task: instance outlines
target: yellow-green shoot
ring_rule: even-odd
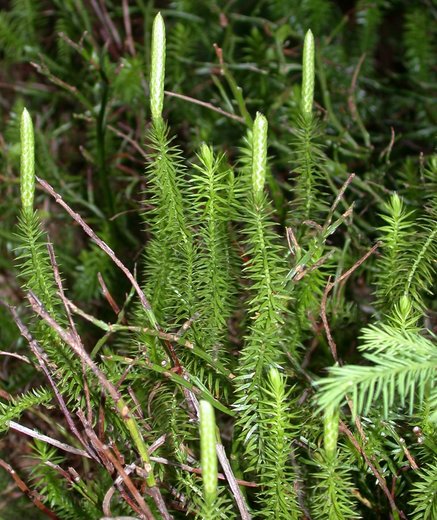
[[[150,78],[150,104],[152,119],[155,123],[160,121],[162,117],[164,94],[165,68],[166,50],[166,38],[164,20],[159,12],[154,19],[152,34],[151,67]]]
[[[20,178],[21,200],[23,212],[32,212],[34,203],[35,181],[35,167],[34,144],[34,133],[32,121],[29,113],[25,107],[21,117],[20,133],[21,143],[21,171]]]

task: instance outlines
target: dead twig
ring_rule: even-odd
[[[116,409],[127,428],[144,464],[144,468],[148,474],[147,483],[149,487],[149,491],[162,515],[166,511],[164,502],[161,495],[159,488],[157,488],[146,446],[140,430],[134,416],[115,386],[107,379],[105,375],[92,360],[86,351],[79,337],[75,337],[72,333],[63,329],[46,310],[38,298],[33,292],[29,291],[27,298],[34,312],[54,329],[59,336],[73,351],[91,370],[98,380],[101,386],[108,394],[114,402]],[[165,518],[171,519],[167,512]],[[101,443],[99,439],[97,443]]]
[[[114,485],[110,487],[106,493],[102,502],[102,510],[105,515],[110,518],[113,518],[110,507],[110,503],[113,496],[118,486],[119,489],[123,481],[122,477],[118,476],[114,482]],[[124,468],[127,475],[131,474],[135,470],[135,466],[136,465],[132,464]]]
[[[163,91],[168,96],[175,97],[198,105],[203,106],[216,112],[224,116],[237,121],[244,124],[245,120],[241,117],[236,115],[228,112],[210,103],[206,102],[184,95],[169,91]]]
[[[76,448],[38,432],[13,421],[7,421],[7,425],[12,429],[16,431],[24,434],[30,437],[35,438],[42,441],[52,445],[62,450],[73,454],[82,456],[88,458],[92,458],[86,451]]]
[[[52,511],[43,504],[39,496],[27,486],[25,482],[23,481],[12,467],[12,466],[2,459],[0,459],[0,466],[4,468],[12,478],[15,482],[18,487],[33,503],[42,513],[53,520],[59,520],[59,517]]]
[[[391,128],[391,136],[388,145],[384,148],[380,154],[379,158],[382,159],[385,155],[386,157],[386,162],[389,163],[390,161],[390,156],[395,140],[395,131],[393,127],[389,127]]]
[[[108,302],[111,307],[116,315],[120,314],[120,309],[119,307],[110,293],[106,284],[100,272],[97,273],[98,280],[102,290],[103,295]]]
[[[355,173],[351,173],[347,179],[341,187],[337,195],[335,200],[330,209],[325,223],[323,227],[323,232],[327,229],[331,223],[333,216],[337,207],[343,198],[346,190],[351,183],[355,177]],[[343,214],[343,218],[346,218],[348,215]],[[350,207],[349,210],[350,212]]]
[[[183,323],[179,330],[174,334],[175,339],[181,340],[180,339],[192,325],[194,321],[196,321],[200,316],[200,312],[196,312],[193,316]]]
[[[60,297],[66,312],[70,328],[76,339],[79,338],[74,321],[71,314],[70,309],[67,304],[67,302],[61,278],[52,243],[48,239],[47,248],[51,264],[53,271],[56,284],[58,288],[58,293]]]
[[[78,416],[84,425],[87,433],[91,438],[92,436],[97,449],[103,460],[107,459],[116,470],[126,486],[126,487],[133,496],[141,510],[142,518],[146,518],[148,520],[155,520],[154,515],[127,473],[116,457],[112,453],[108,446],[102,443],[94,433],[92,427],[88,422],[83,412],[78,412]]]
[[[360,445],[352,433],[344,422],[340,420],[339,427],[340,431],[346,434],[349,439],[359,453],[361,454],[369,468],[371,469],[388,500],[392,511],[398,515],[404,520],[407,518],[403,512],[398,509],[384,478],[379,472],[367,455],[364,449]]]
[[[366,57],[366,53],[363,53],[360,57],[353,73],[349,90],[348,101],[348,106],[352,116],[356,121],[358,111],[356,106],[355,99],[355,92],[358,78],[360,70],[364,61]]]
[[[363,53],[360,58],[354,71],[348,95],[348,106],[352,117],[357,124],[361,132],[366,147],[371,149],[370,135],[365,127],[356,105],[355,94],[357,82],[360,70],[364,61],[366,57],[366,53]]]
[[[49,183],[38,177],[36,177],[41,186],[51,195],[60,206],[64,208],[67,212],[82,228],[89,237],[104,251],[126,276],[136,291],[140,299],[141,303],[147,314],[154,328],[160,329],[151,307],[144,293],[136,280],[132,274],[118,258],[110,247],[101,239],[100,239],[90,227],[77,212],[73,211],[67,203],[62,199],[61,195],[56,192]]]
[[[186,348],[193,349],[194,347],[193,343],[184,340],[180,338],[175,334],[155,330],[145,327],[123,325],[116,323],[113,324],[104,322],[90,315],[75,305],[72,301],[67,299],[67,303],[75,314],[77,314],[91,323],[108,333],[113,333],[119,331],[125,331],[138,332],[153,336],[168,341],[174,342]]]
[[[135,50],[134,41],[132,35],[131,21],[130,17],[129,6],[128,0],[122,0],[123,19],[126,35],[125,44],[128,50],[132,56],[135,56]]]
[[[242,520],[251,520],[251,516],[248,509],[243,495],[236,479],[234,475],[223,445],[220,443],[216,443],[216,453],[225,474],[236,503],[240,513]]]
[[[366,261],[368,257],[372,255],[381,244],[378,242],[368,251],[349,269],[339,277],[334,280],[333,282],[329,281],[325,288],[322,299],[320,313],[332,355],[335,361],[338,362],[337,347],[331,333],[329,323],[327,318],[326,309],[328,295],[335,286],[345,280],[361,265]]]
[[[107,125],[107,129],[114,133],[115,134],[119,137],[125,140],[131,144],[133,148],[135,148],[146,161],[150,161],[150,157],[140,145],[140,144],[128,135],[116,128],[111,125]]]
[[[312,272],[322,266],[328,260],[332,257],[334,253],[333,251],[329,251],[328,253],[324,255],[318,260],[313,264],[307,268],[302,269],[297,272],[293,279],[295,282],[299,281],[305,276],[309,273]]]
[[[148,452],[149,450],[149,454],[151,454],[155,451],[160,447],[165,444],[166,439],[167,435],[165,434],[163,434],[154,441],[150,446]]]
[[[30,332],[19,317],[15,307],[9,307],[9,308],[14,320],[18,327],[22,336],[27,340],[30,348],[37,359],[40,367],[47,378],[51,386],[69,427],[71,431],[79,441],[88,451],[92,458],[95,458],[93,451],[83,438],[77,429],[72,417],[61,394],[48,367],[54,364],[48,359],[46,354],[40,345],[32,336]]]
[[[326,313],[326,309],[327,299],[330,292],[335,286],[345,280],[361,265],[365,262],[368,257],[376,251],[381,244],[378,242],[349,269],[333,282],[329,281],[324,291],[321,306],[321,316],[333,358],[337,362],[339,362],[336,345],[331,333]],[[346,424],[340,421],[340,431],[346,434],[360,454],[361,454],[378,481],[384,493],[388,498],[392,511],[398,513],[402,519],[406,518],[402,511],[398,510],[393,498],[391,495],[384,478],[379,472],[376,467],[368,456],[365,451],[360,445],[353,434],[348,428]],[[359,416],[355,417],[355,423],[363,442],[367,441],[365,435]],[[347,399],[350,410],[353,411],[353,404],[349,398]]]
[[[202,469],[193,467],[186,464],[182,464],[174,462],[162,457],[151,456],[151,460],[157,463],[167,465],[178,468],[193,474],[202,475]],[[256,488],[260,486],[257,483],[244,480],[236,479],[237,484],[245,487]],[[222,473],[218,473],[218,480],[225,480],[228,478]]]
[[[293,256],[299,255],[301,249],[298,243],[292,228],[288,227],[286,229],[286,235],[288,246],[290,251]]]
[[[90,0],[93,8],[97,16],[102,24],[102,28],[104,28],[106,32],[106,38],[104,39],[112,40],[115,44],[118,50],[122,49],[121,48],[121,39],[117,29],[111,19],[108,13],[106,8],[105,3],[100,0],[99,3],[95,0]]]
[[[0,351],[0,355],[2,356],[6,356],[13,357],[22,361],[28,364],[32,364],[28,357],[23,355],[20,355],[16,353],[3,351]]]

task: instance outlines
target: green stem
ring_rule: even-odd
[[[162,375],[181,386],[193,392],[197,396],[209,402],[218,410],[232,417],[237,413],[230,409],[214,398],[196,377],[188,373],[185,375],[197,383],[195,384],[174,372],[170,371],[169,368],[153,363],[143,359],[135,359],[122,356],[111,355],[109,356],[104,356],[104,359],[132,365],[142,366]]]
[[[240,113],[249,129],[253,127],[253,121],[251,116],[247,109],[242,90],[238,85],[233,75],[227,66],[224,61],[221,61],[221,73],[226,79],[233,95],[238,105]]]

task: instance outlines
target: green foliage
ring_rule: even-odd
[[[249,293],[247,305],[248,319],[248,331],[239,360],[238,375],[236,379],[237,400],[234,405],[239,413],[239,417],[236,423],[240,430],[240,440],[245,446],[246,463],[251,470],[263,464],[263,448],[259,430],[259,410],[262,398],[261,386],[268,368],[282,361],[284,357],[281,332],[286,315],[290,312],[287,307],[288,295],[286,291],[286,277],[285,250],[280,243],[274,225],[270,220],[271,210],[266,195],[258,189],[259,165],[265,170],[265,162],[259,154],[266,154],[266,147],[263,143],[265,139],[255,140],[255,130],[253,139],[252,180],[252,188],[242,201],[242,217],[245,223],[244,236],[247,260],[243,268],[244,275],[250,284],[248,288]],[[267,127],[262,130],[267,133]]]
[[[418,36],[424,34],[435,34],[435,28],[432,26],[430,18],[425,10],[419,7],[413,7],[405,14],[404,29],[404,43],[407,63],[409,72],[411,79],[418,82],[430,80],[430,71],[433,61],[433,54],[435,50],[435,45],[433,46],[431,39],[425,38]]]
[[[214,410],[211,404],[206,401],[200,401],[199,419],[201,450],[201,462],[203,485],[203,494],[206,508],[211,510],[209,517],[214,513],[213,504],[217,497],[217,484],[218,476],[216,448],[216,428]]]
[[[434,518],[437,513],[437,489],[436,468],[435,464],[429,464],[420,471],[420,479],[414,483],[414,486],[412,490],[412,497],[410,504],[415,507],[412,518],[415,520],[421,519],[426,520]]]
[[[93,488],[92,484],[86,483],[80,479],[74,481],[72,476],[70,485],[74,493],[69,492],[66,481],[62,477],[57,469],[64,461],[63,457],[57,455],[56,450],[39,441],[35,441],[34,452],[33,456],[38,462],[32,469],[32,478],[35,482],[39,493],[46,497],[47,504],[63,518],[69,520],[96,519],[100,517],[99,510],[97,507],[97,497]]]
[[[300,109],[295,123],[296,127],[293,144],[294,151],[294,171],[297,176],[294,191],[294,198],[292,208],[292,222],[294,227],[306,220],[316,217],[315,209],[323,206],[317,203],[320,194],[319,190],[322,170],[321,165],[323,158],[320,148],[316,142],[318,134],[318,124],[313,118],[313,112],[315,73],[315,48],[314,37],[310,29],[305,36],[302,63],[302,83],[300,105]]]
[[[291,390],[287,390],[285,379],[276,368],[271,368],[262,389],[263,400],[260,409],[260,420],[259,424],[263,450],[263,461],[260,472],[261,483],[263,490],[260,494],[261,508],[260,517],[265,518],[290,519],[299,518],[300,514],[294,484],[296,476],[290,463],[290,453],[292,449],[292,439],[296,436],[298,431],[299,417],[293,409],[297,403],[291,398]]]
[[[409,414],[413,413],[415,402],[422,403],[425,399],[430,400],[432,420],[437,420],[437,406],[434,374],[437,361],[437,353],[434,342],[420,334],[389,325],[380,325],[367,327],[362,334],[363,343],[359,348],[365,359],[371,362],[372,366],[349,365],[330,368],[330,376],[321,380],[319,384],[322,390],[319,399],[320,405],[325,408],[343,403],[346,395],[351,395],[355,414],[367,414],[370,408],[378,399],[382,400],[382,412],[386,418],[398,397],[400,407],[408,406]]]
[[[190,177],[190,212],[192,216],[192,224],[197,231],[197,239],[198,243],[194,268],[196,282],[195,287],[195,303],[194,307],[199,315],[194,327],[196,337],[206,350],[211,352],[214,358],[226,359],[226,352],[219,346],[225,342],[227,331],[227,323],[233,310],[235,283],[233,279],[234,259],[230,246],[229,225],[233,214],[229,211],[233,192],[233,173],[226,165],[223,156],[215,157],[212,149],[203,144],[198,157],[199,165],[193,164],[194,170]]]
[[[388,224],[381,228],[383,243],[382,245],[383,255],[379,261],[379,277],[377,285],[378,289],[377,296],[381,307],[390,308],[390,305],[397,302],[401,296],[406,277],[405,268],[405,257],[411,243],[410,236],[412,225],[411,212],[407,212],[404,204],[402,200],[397,194],[393,194],[384,207],[386,215],[382,215],[383,220]]]
[[[19,274],[22,280],[22,287],[27,291],[32,291],[39,299],[45,308],[61,326],[64,322],[64,316],[60,308],[52,266],[45,242],[45,234],[42,228],[38,213],[33,210],[35,184],[34,159],[34,148],[32,122],[26,108],[22,115],[21,138],[22,153],[21,158],[21,195],[22,205],[18,228],[18,256]],[[60,367],[57,376],[61,385],[66,385],[70,391],[69,399],[76,399],[83,388],[83,383],[79,376],[77,360],[73,357],[71,352],[55,333],[53,329],[41,321],[31,328],[34,338],[52,354],[55,365]]]
[[[437,163],[432,139],[436,130],[433,64],[436,8],[429,1],[359,0],[352,5],[321,0],[216,3],[207,0],[166,2],[85,2],[81,0],[13,0],[0,12],[1,86],[0,182],[0,301],[10,305],[36,342],[45,360],[43,367],[19,333],[6,304],[1,306],[0,422],[2,453],[32,491],[27,510],[17,504],[16,515],[33,517],[35,496],[60,519],[114,517],[236,519],[249,514],[254,518],[432,518],[436,515],[437,397],[435,371]],[[34,180],[34,168],[76,210],[134,274],[151,307],[143,304],[107,255]],[[42,432],[48,442],[36,440],[32,463],[28,464],[27,438],[8,431],[9,420]],[[199,401],[216,415],[209,426],[207,452],[199,424]],[[57,325],[52,327],[25,304],[31,290]],[[67,301],[62,299],[47,246],[53,240]],[[10,474],[1,471],[2,506],[12,507]],[[67,452],[49,445],[57,441],[67,444]],[[99,290],[99,272],[110,294]],[[373,255],[363,256],[378,242]]]
[[[361,518],[356,509],[356,505],[355,501],[351,495],[351,489],[353,485],[350,473],[350,466],[339,459],[325,458],[321,453],[317,453],[314,457],[317,468],[313,475],[317,482],[314,487],[314,494],[311,506],[312,514],[315,519],[343,520]]]
[[[150,201],[154,208],[147,218],[153,222],[152,230],[154,234],[146,250],[146,292],[150,295],[152,308],[159,321],[166,323],[175,318],[177,323],[182,319],[187,319],[192,315],[193,296],[192,272],[194,259],[192,236],[187,224],[184,212],[184,203],[181,191],[182,176],[184,169],[179,148],[171,146],[166,125],[162,121],[158,121],[152,128],[149,136],[152,153],[152,161],[147,171],[150,181],[150,189],[152,196]]]
[[[412,212],[407,211],[402,200],[398,195],[394,194],[384,208],[387,214],[382,216],[387,224],[381,228],[383,244],[383,255],[378,263],[379,269],[377,287],[377,295],[380,307],[387,312],[404,295],[412,299],[416,307],[420,310],[426,306],[424,299],[434,282],[435,264],[435,259],[437,251],[437,228],[435,218],[426,216],[414,221],[412,217]]]
[[[36,31],[40,26],[44,19],[41,13],[42,7],[40,1],[26,0],[13,0],[10,11],[5,10],[0,13],[0,46],[5,54],[7,59],[17,61],[22,61],[25,54],[36,55],[37,46]]]
[[[41,405],[49,406],[53,398],[52,392],[43,388],[31,390],[5,403],[0,403],[0,431],[4,431],[8,429],[8,421],[14,420],[15,421],[19,420],[22,414],[26,411],[34,407]]]

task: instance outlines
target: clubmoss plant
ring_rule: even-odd
[[[423,34],[426,20],[419,10],[403,1],[358,2],[351,26],[334,3],[324,0],[258,3],[256,14],[241,0],[223,7],[219,21],[211,1],[176,2],[166,11],[169,47],[163,18],[151,2],[85,2],[78,0],[15,1],[0,17],[0,43],[8,61],[31,59],[36,70],[20,65],[11,77],[27,76],[1,100],[6,122],[0,141],[3,196],[0,208],[11,228],[19,206],[19,237],[3,226],[0,232],[0,268],[8,283],[1,289],[2,373],[0,384],[0,428],[6,448],[0,456],[0,480],[11,477],[42,516],[60,520],[113,518],[222,520],[281,519],[348,520],[356,518],[433,519],[436,515],[437,403],[435,329],[437,166],[428,137],[433,133],[431,39]],[[391,45],[396,74],[380,58],[376,27],[391,33],[386,20],[394,8],[405,30],[404,74]],[[49,11],[63,44],[56,44],[37,22]],[[31,468],[15,455],[29,438],[34,443]],[[40,106],[34,135],[32,119],[15,94],[25,93],[27,106]],[[16,517],[30,514],[7,501],[15,495],[6,484],[0,507],[7,502]],[[14,246],[18,252],[18,281],[7,271]],[[137,172],[145,160],[145,176]],[[122,281],[114,264],[127,276]]]
[[[17,249],[19,253],[17,258],[23,288],[27,291],[32,291],[39,299],[50,314],[56,318],[59,323],[64,323],[66,315],[62,312],[57,293],[52,264],[45,244],[46,238],[38,213],[34,208],[35,180],[35,144],[33,124],[29,113],[25,107],[21,116],[20,134],[21,142],[20,184],[22,205],[20,210],[18,234],[19,244]],[[32,332],[41,345],[53,354],[55,358],[65,370],[60,377],[60,381],[68,381],[68,386],[75,397],[79,396],[83,386],[82,382],[77,371],[77,362],[69,350],[49,326],[41,321],[32,327]]]
[[[296,402],[291,395],[291,390],[287,389],[285,377],[273,366],[268,372],[266,380],[261,391],[263,398],[260,410],[260,435],[262,439],[264,455],[260,473],[262,491],[259,496],[261,507],[260,517],[264,518],[289,519],[298,519],[300,515],[295,484],[297,476],[290,459],[295,456],[292,442],[296,437],[300,421],[299,415],[296,411]]]
[[[271,211],[264,188],[266,174],[267,136],[268,125],[264,116],[258,113],[253,125],[252,158],[251,174],[252,178],[252,186],[243,203],[243,217],[245,221],[245,241],[247,245],[247,260],[244,267],[245,277],[250,282],[248,307],[249,313],[248,331],[240,357],[236,389],[238,398],[235,405],[239,413],[237,424],[240,431],[239,437],[245,448],[248,467],[254,469],[262,466],[264,458],[263,444],[258,425],[260,406],[263,398],[261,388],[268,369],[283,360],[284,354],[281,345],[283,338],[281,334],[285,316],[289,316],[287,305],[288,295],[285,288],[285,251],[281,245],[274,226],[269,220]]]

